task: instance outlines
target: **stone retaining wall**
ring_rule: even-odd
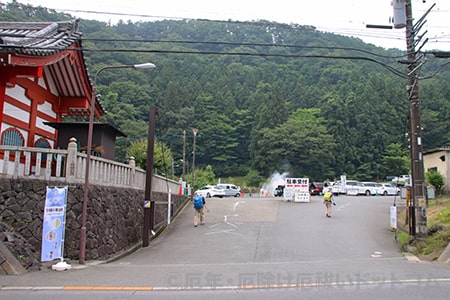
[[[98,186],[90,184],[87,223],[86,251],[85,260],[105,260],[133,248],[142,241],[143,229],[143,208],[144,190]],[[24,239],[35,254],[34,261],[40,261],[42,229],[42,221],[46,190],[46,186],[54,186],[62,183],[54,183],[37,180],[19,180],[0,178],[0,222],[8,225],[3,228],[9,228]],[[67,201],[64,257],[74,260],[79,260],[79,242],[80,236],[82,204],[84,192],[82,185],[68,186],[68,197]],[[158,203],[155,207],[155,231],[163,228],[167,223],[168,206],[167,206],[168,194],[152,192],[152,198]],[[186,196],[172,195],[172,214],[177,215],[187,201]],[[15,255],[20,255],[22,259],[30,259],[29,252]]]

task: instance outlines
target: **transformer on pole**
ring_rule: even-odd
[[[410,226],[410,234],[419,239],[424,239],[427,235],[427,201],[424,171],[423,156],[422,131],[420,117],[419,92],[418,87],[420,66],[422,66],[421,57],[417,57],[416,46],[420,43],[423,36],[416,36],[425,22],[425,16],[432,10],[433,5],[425,15],[414,24],[413,23],[411,0],[405,0],[406,31],[407,53],[407,59],[408,81],[407,88],[409,103],[409,115],[408,113],[411,171],[412,175],[410,195],[411,199],[409,208]],[[424,46],[427,40],[424,40],[420,48]]]

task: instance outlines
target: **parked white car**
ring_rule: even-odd
[[[396,186],[394,184],[388,183],[381,183],[381,192],[380,194],[385,196],[388,195],[397,195],[400,193],[400,189]]]
[[[380,195],[382,194],[382,190],[381,189],[382,185],[378,183],[374,182],[361,182],[359,186],[359,194],[368,196],[373,195]]]
[[[340,181],[337,181],[333,183],[331,187],[331,190],[333,194],[341,194],[346,193],[346,191],[345,186],[342,185]]]
[[[206,198],[215,197],[221,197],[219,198],[226,196],[225,191],[222,187],[221,187],[209,185],[202,187],[196,191],[194,192]]]

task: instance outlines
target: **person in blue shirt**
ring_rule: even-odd
[[[194,196],[193,202],[194,208],[194,227],[197,227],[198,224],[203,225],[205,224],[204,210],[205,210],[206,203],[205,198],[198,193]]]

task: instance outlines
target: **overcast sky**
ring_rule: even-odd
[[[394,15],[390,0],[376,0],[371,1],[361,0],[279,0],[275,1],[253,0],[228,0],[224,1],[210,0],[81,0],[74,1],[53,0],[18,0],[18,2],[35,6],[41,6],[65,12],[75,16],[87,19],[116,22],[120,19],[136,21],[152,21],[164,18],[170,19],[195,18],[201,18],[215,20],[234,20],[241,21],[266,20],[287,23],[316,26],[318,30],[334,32],[338,34],[355,36],[362,39],[366,42],[387,48],[395,47],[401,49],[406,49],[405,30],[399,29],[386,30],[380,29],[367,29],[366,24],[390,25],[389,20]],[[413,17],[417,20],[436,2],[434,9],[428,16],[423,31],[428,30],[427,36],[429,40],[425,49],[436,49],[450,51],[450,0],[436,0],[432,1],[412,0],[413,10]],[[7,2],[11,0],[2,0]]]

